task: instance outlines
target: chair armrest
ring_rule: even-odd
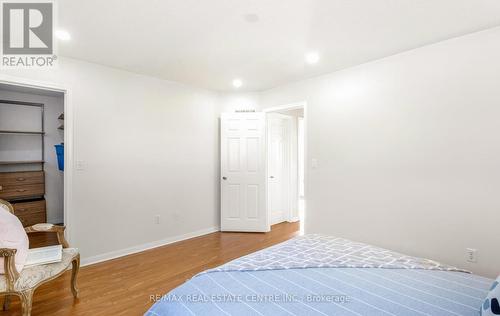
[[[2,205],[6,206],[9,212],[13,214],[14,214],[14,209],[12,205],[8,202],[4,200],[0,199],[0,205]]]
[[[15,266],[15,255],[17,251],[16,249],[0,248],[0,257],[4,257],[4,267],[7,289],[7,291],[14,291],[14,285],[19,277],[19,273]]]
[[[65,248],[69,248],[69,245],[64,236],[65,226],[61,226],[50,224],[44,223],[42,224],[38,224],[31,226],[25,228],[26,233],[32,233],[47,232],[56,233],[59,243],[60,244]]]

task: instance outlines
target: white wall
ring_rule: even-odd
[[[64,101],[63,97],[40,95],[3,90],[0,86],[0,99],[16,100],[28,102],[44,103],[45,131],[45,162],[44,166],[45,176],[45,195],[47,211],[47,223],[63,223],[64,218],[63,199],[63,173],[58,170],[57,161],[54,145],[63,142],[64,136],[63,131],[58,129],[62,122],[57,118],[64,110]],[[40,136],[12,135],[0,137],[0,160],[41,160],[41,145]],[[0,105],[0,129],[11,130],[41,131],[41,123],[40,108],[8,105]],[[0,171],[10,171],[41,170],[39,165],[25,165],[12,167],[1,166]]]
[[[312,158],[318,159],[319,167],[313,170],[309,167],[306,232],[321,232],[345,237],[389,248],[413,255],[423,256],[472,270],[477,273],[492,277],[500,273],[500,229],[500,27],[491,30],[443,42],[342,71],[263,92],[259,99],[263,108],[307,100],[307,135],[309,164]],[[469,265],[464,258],[466,247],[478,248],[478,263]]]
[[[74,159],[84,161],[85,170],[73,172],[73,206],[70,219],[72,243],[80,249],[84,262],[101,259],[184,237],[214,230],[219,225],[218,202],[218,176],[216,172],[218,164],[217,116],[215,109],[218,94],[207,91],[98,65],[69,59],[62,59],[58,69],[33,71],[23,70],[1,70],[0,79],[13,76],[62,85],[70,88],[70,101],[74,111]],[[154,215],[161,215],[161,224],[155,224]]]

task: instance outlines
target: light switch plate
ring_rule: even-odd
[[[311,158],[311,168],[314,169],[318,168],[318,159],[313,158],[312,160]]]
[[[76,163],[76,170],[83,171],[85,168],[85,162],[81,160],[77,160]]]

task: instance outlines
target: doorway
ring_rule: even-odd
[[[306,175],[304,166],[306,149],[305,135],[306,107],[306,103],[270,109],[263,112],[229,112],[221,114],[220,123],[220,147],[221,167],[220,171],[221,199],[221,231],[256,232],[269,232],[272,225],[284,222],[295,222],[300,221],[302,232],[305,217]]]
[[[267,205],[270,224],[272,225],[287,221],[292,222],[300,221],[302,232],[305,207],[304,172],[305,155],[304,136],[304,105],[293,105],[267,110],[267,189]]]
[[[0,194],[0,198],[7,200],[13,205],[15,214],[24,226],[29,226],[40,223],[66,224],[65,195],[64,153],[65,133],[64,117],[65,107],[65,94],[61,91],[48,90],[7,83],[0,83],[0,184],[4,189]]]

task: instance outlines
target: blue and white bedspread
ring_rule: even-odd
[[[468,272],[432,260],[409,256],[385,249],[358,242],[354,242],[346,239],[316,234],[301,236],[232,261],[217,268],[203,272],[228,271],[251,271],[306,268],[382,268],[435,270]]]
[[[479,309],[493,280],[474,275],[462,270],[430,260],[403,255],[395,252],[340,238],[318,235],[305,235],[240,258],[214,269],[203,272],[159,299],[146,314],[147,316],[162,315],[357,315],[479,315]]]

